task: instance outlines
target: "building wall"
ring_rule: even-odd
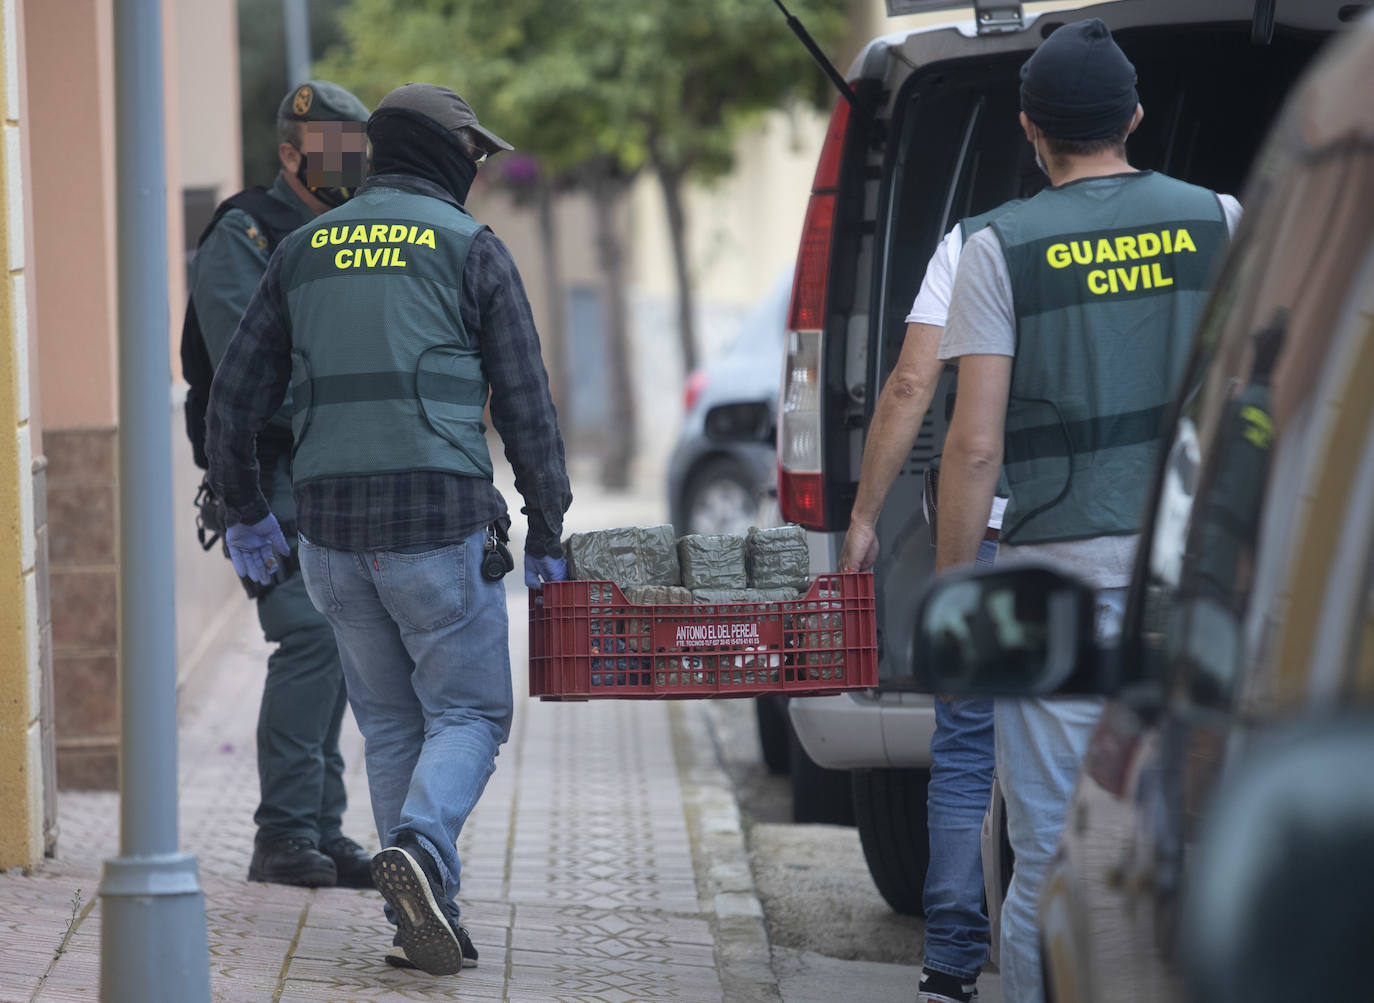
[[[15,0],[4,0],[0,32],[0,106],[3,110],[0,140],[0,259],[5,273],[0,282],[0,868],[35,865],[45,849],[45,808],[44,755],[44,659],[48,652],[46,561],[43,544],[43,465],[34,461],[27,272],[28,265],[23,131],[24,106],[20,83],[20,19]]]
[[[58,780],[66,788],[114,788],[118,775],[118,365],[113,0],[28,1],[26,19],[33,175],[34,259],[39,281],[35,303],[50,542]],[[239,172],[235,0],[162,0],[168,304],[166,337],[173,368],[186,301],[183,189],[189,185],[217,187],[224,195],[237,188]],[[178,652],[188,658],[194,654],[199,634],[236,587],[193,543],[191,502],[199,476],[192,467],[169,369],[168,401],[172,430],[177,525],[168,530],[177,552],[179,577],[196,587],[178,590]]]

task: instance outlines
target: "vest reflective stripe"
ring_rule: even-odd
[[[304,408],[382,400],[407,399],[418,396],[444,403],[474,406],[480,414],[486,401],[488,387],[480,381],[428,372],[414,374],[391,372],[349,374],[315,378],[302,385],[304,399],[298,400],[297,409]]]
[[[1001,541],[1022,545],[1138,532],[1158,455],[1165,411],[1177,387],[1204,303],[1211,273],[1228,240],[1224,214],[1215,193],[1150,172],[1090,179],[1047,190],[989,224],[1002,244],[1012,285],[1017,341],[1005,435],[1004,468],[1011,490]]]
[[[298,482],[323,478],[427,470],[491,479],[492,471],[482,419],[489,388],[478,347],[463,326],[461,314],[462,274],[472,241],[484,228],[455,206],[422,195],[375,187],[300,229],[283,249],[282,283],[291,319],[293,351],[292,393],[295,402],[293,479]]]

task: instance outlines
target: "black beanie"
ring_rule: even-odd
[[[1089,140],[1111,136],[1127,125],[1137,106],[1136,71],[1101,20],[1093,18],[1064,25],[1053,32],[1021,67],[1021,106],[1026,115],[1052,139]]]

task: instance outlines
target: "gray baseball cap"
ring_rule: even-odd
[[[463,127],[469,128],[486,142],[488,153],[514,150],[513,146],[482,126],[471,107],[457,94],[449,88],[438,85],[419,83],[408,83],[387,94],[379,103],[376,110],[405,110],[424,115],[451,133]]]

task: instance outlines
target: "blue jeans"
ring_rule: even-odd
[[[1015,858],[1014,871],[1001,916],[1000,967],[1005,1003],[1044,1003],[1037,913],[1047,869],[1052,862],[1084,757],[1101,713],[1102,700],[1090,699],[998,699],[995,704],[996,760],[1006,811],[1009,838]],[[1125,588],[1099,591],[1096,629],[1099,642],[1119,639],[1126,592]]]
[[[399,833],[411,832],[439,863],[448,910],[456,917],[461,865],[455,848],[460,831],[494,770],[499,747],[508,739],[513,713],[505,590],[500,582],[489,582],[480,575],[483,535],[480,531],[464,542],[431,549],[351,552],[328,549],[300,539],[301,568],[311,600],[332,626],[338,643],[350,704],[365,741],[365,758],[375,823],[382,846],[393,846]]]
[[[983,882],[980,839],[983,820],[988,805],[994,769],[993,710],[992,700],[947,698],[935,696],[935,730],[931,743],[931,761],[928,803],[929,861],[922,900],[927,919],[923,966],[968,981],[974,981],[988,957],[988,919],[983,910]],[[983,568],[994,564],[998,544],[985,540],[980,546],[975,564]]]

